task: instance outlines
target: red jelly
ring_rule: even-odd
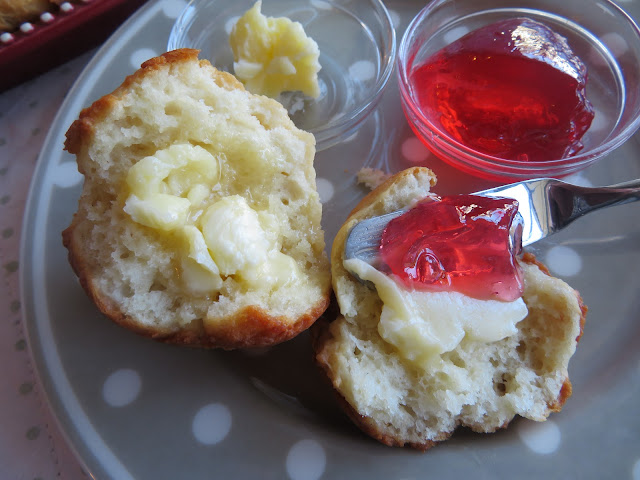
[[[474,298],[511,301],[521,297],[523,285],[521,273],[510,245],[510,230],[518,208],[518,201],[511,199],[486,197],[470,195],[456,195],[422,201],[404,214],[390,221],[383,233],[380,248],[382,259],[392,272],[411,288],[430,291],[457,291]]]
[[[586,66],[571,50],[565,39],[544,25],[527,18],[518,18],[500,22],[475,30],[439,51],[413,72],[410,79],[422,111],[435,125],[439,125],[459,142],[477,151],[500,158],[523,161],[543,161],[564,158],[582,150],[581,138],[592,123],[594,111],[585,94],[587,77]]]

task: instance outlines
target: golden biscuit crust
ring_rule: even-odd
[[[65,149],[77,157],[78,169],[86,178],[78,209],[70,225],[62,234],[63,244],[68,250],[69,261],[84,290],[100,311],[115,322],[137,333],[163,342],[193,346],[229,349],[272,345],[290,339],[309,327],[328,307],[330,296],[330,274],[320,222],[321,208],[315,185],[313,136],[296,128],[280,105],[262,97],[251,96],[232,75],[217,70],[207,61],[198,59],[198,50],[180,49],[146,61],[116,89],[83,110],[67,131]],[[278,288],[272,292],[253,292],[232,278],[225,279],[224,291],[193,299],[180,286],[180,273],[170,246],[178,240],[164,239],[152,229],[135,223],[122,211],[123,199],[120,191],[127,169],[139,159],[173,143],[190,142],[207,148],[227,161],[225,182],[214,195],[243,195],[264,210],[275,209],[273,216],[284,223],[281,250],[298,262],[305,282],[299,293],[306,298],[289,298],[297,293],[294,287]],[[237,178],[255,173],[244,166],[236,168],[231,157],[243,151],[240,147],[225,150],[224,139],[234,135],[218,130],[233,122],[233,118],[225,119],[235,108],[248,110],[237,124],[248,132],[255,127],[270,143],[267,147],[281,172],[272,182],[274,191],[265,189],[260,178]],[[136,285],[137,273],[155,268],[153,279],[145,286]],[[167,102],[167,106],[150,105],[149,96],[143,90],[157,87],[152,97]],[[156,109],[157,120],[147,113],[147,107]],[[205,117],[208,113],[218,116],[216,123]],[[224,106],[226,101],[237,102],[237,106]],[[193,117],[209,124],[193,123]],[[199,110],[187,111],[190,105]],[[112,150],[110,142],[118,141]]]

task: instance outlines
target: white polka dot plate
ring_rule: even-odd
[[[214,478],[316,480],[320,479],[517,478],[597,479],[604,478],[640,480],[640,275],[640,232],[637,203],[597,212],[533,247],[536,255],[580,292],[590,309],[584,335],[569,368],[574,392],[562,411],[542,424],[517,419],[508,429],[487,436],[460,430],[452,439],[424,453],[382,446],[359,432],[343,415],[312,362],[308,333],[273,348],[251,351],[201,351],[168,346],[130,333],[101,316],[83,292],[69,266],[59,233],[69,224],[79,196],[81,178],[75,171],[74,158],[61,150],[65,132],[82,108],[114,88],[145,59],[164,50],[171,27],[185,3],[178,0],[157,0],[140,9],[98,52],[66,99],[47,137],[34,177],[25,218],[21,264],[25,325],[42,387],[68,439],[93,479],[209,479]],[[417,163],[428,165],[438,174],[437,194],[465,193],[495,186],[489,182],[465,176],[435,158],[414,137],[402,114],[397,86],[392,78],[376,111],[348,138],[316,155],[316,166],[328,247],[348,212],[367,191],[356,182],[357,171],[363,166],[394,172]],[[640,177],[640,137],[636,136],[604,161],[568,179],[584,185],[606,185]],[[424,2],[386,1],[399,36]],[[640,5],[629,1],[622,6],[640,18]],[[354,63],[353,72],[365,76],[370,66]]]

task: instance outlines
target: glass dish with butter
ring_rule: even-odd
[[[235,74],[252,93],[266,94],[275,98],[285,105],[297,127],[312,133],[316,139],[316,151],[322,151],[343,141],[355,132],[377,105],[392,73],[395,59],[396,39],[392,21],[386,8],[380,0],[370,0],[355,2],[336,0],[301,3],[294,0],[275,0],[256,4],[256,0],[244,0],[230,3],[217,0],[191,0],[176,21],[170,33],[167,50],[185,47],[200,49],[200,58],[207,58],[216,68]],[[318,50],[317,86],[301,77],[313,74],[314,66],[300,64],[299,57],[305,53],[308,38],[315,44]],[[295,73],[288,78],[299,77],[294,81],[283,81],[287,74]],[[345,48],[345,36],[351,39],[349,48]],[[338,28],[342,34],[338,36],[332,34]],[[259,43],[246,48],[256,38]],[[253,90],[258,84],[263,91]],[[242,24],[235,28],[242,17]]]

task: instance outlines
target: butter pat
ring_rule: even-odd
[[[260,225],[257,212],[251,208],[243,197],[236,195],[223,198],[210,206],[202,216],[201,223],[205,241],[223,275],[232,275],[238,272],[253,269],[265,262],[270,245],[263,230]]]
[[[262,225],[260,215],[248,205],[247,201],[242,196],[234,195],[222,199],[210,206],[202,217],[201,222],[204,239],[214,261],[223,275],[236,275],[240,281],[251,287],[269,285],[274,288],[301,279],[298,267],[293,259],[279,251],[278,246],[272,235],[268,235]]]
[[[223,281],[219,273],[219,268],[213,260],[210,254],[202,233],[199,229],[192,225],[187,225],[182,228],[185,244],[181,259],[182,275],[183,280],[187,288],[194,293],[205,293],[218,290],[221,288]]]
[[[127,200],[124,209],[132,218],[136,222],[155,229],[168,231],[173,230],[185,224],[188,216],[190,204],[189,200],[171,195],[160,193],[151,193],[142,198],[132,194]]]
[[[275,99],[281,93],[287,91],[299,91],[315,99],[319,94],[318,73],[321,67],[319,63],[319,49],[317,43],[306,35],[301,24],[284,17],[266,17],[261,12],[261,1],[259,1],[239,19],[232,30],[229,41],[234,55],[234,71],[236,76],[251,93],[265,95]]]
[[[344,262],[345,268],[375,285],[378,295],[384,304],[378,326],[378,332],[385,341],[395,346],[404,357],[422,368],[427,368],[435,362],[441,354],[453,350],[466,335],[473,340],[487,343],[500,340],[516,333],[516,324],[525,318],[528,312],[524,301],[520,298],[512,302],[503,302],[495,300],[480,300],[468,297],[458,292],[429,292],[408,290],[388,276],[361,260],[351,259]]]

